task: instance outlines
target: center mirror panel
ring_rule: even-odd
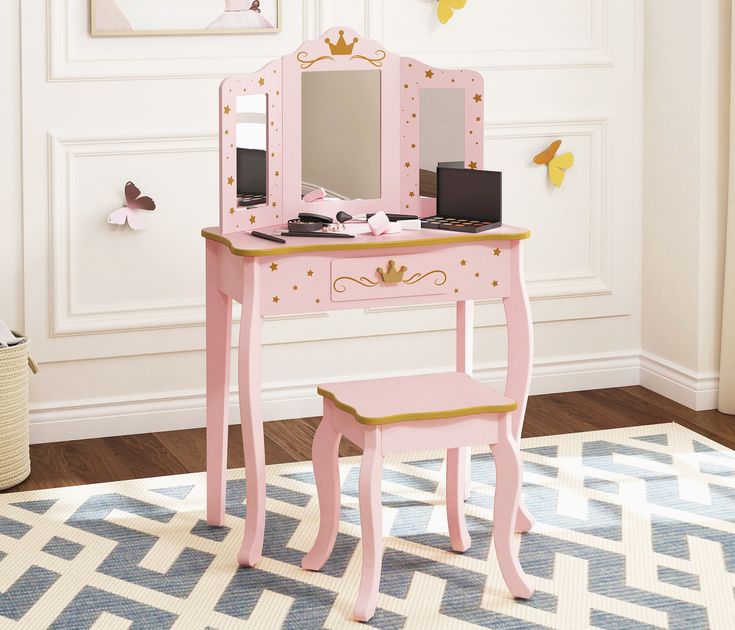
[[[263,94],[248,95],[238,96],[236,100],[236,148],[237,170],[237,187],[238,207],[252,207],[265,204],[267,199],[267,96]]]
[[[381,195],[381,78],[379,69],[362,71],[315,71],[302,73],[302,196],[319,187],[324,188],[328,198],[343,199],[378,199]]]
[[[419,196],[437,198],[437,165],[443,165],[449,167],[464,168],[465,162],[465,90],[460,88],[429,89],[421,88],[419,97],[420,101],[419,160]]]

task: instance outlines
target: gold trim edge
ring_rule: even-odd
[[[294,253],[325,251],[344,251],[370,249],[386,249],[402,247],[417,247],[444,244],[491,241],[504,241],[523,240],[531,238],[531,232],[528,230],[511,234],[491,234],[479,236],[475,234],[464,236],[440,237],[419,240],[384,242],[371,242],[356,244],[335,243],[327,244],[295,245],[287,247],[277,247],[266,249],[240,249],[233,246],[231,241],[226,236],[209,232],[205,229],[201,229],[201,235],[206,239],[215,241],[227,246],[234,255],[249,257],[265,257],[277,255],[286,255]]]
[[[330,391],[318,386],[317,393],[333,402],[337,407],[353,416],[357,422],[367,425],[378,425],[391,424],[405,421],[442,419],[489,413],[506,413],[516,410],[518,406],[516,401],[507,404],[491,405],[486,405],[449,410],[407,413],[373,418],[360,415],[355,408],[341,401]]]

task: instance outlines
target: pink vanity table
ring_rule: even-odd
[[[512,434],[516,442],[520,437],[529,387],[532,341],[530,310],[522,273],[522,241],[530,236],[526,229],[508,226],[477,234],[432,230],[408,231],[379,237],[360,235],[353,239],[289,238],[285,246],[254,237],[247,231],[280,224],[304,210],[332,216],[342,209],[353,215],[381,210],[426,216],[434,214],[436,200],[420,195],[419,184],[421,106],[426,92],[449,90],[462,109],[459,117],[463,135],[463,158],[468,168],[483,168],[483,86],[481,74],[466,70],[444,70],[384,51],[378,42],[364,39],[349,29],[334,29],[254,73],[226,78],[220,90],[221,224],[201,231],[206,240],[207,521],[214,526],[224,523],[232,299],[242,303],[239,345],[239,394],[247,483],[247,516],[239,563],[251,567],[260,560],[264,535],[266,490],[260,378],[262,317],[342,309],[444,302],[457,303],[456,370],[472,373],[473,300],[501,299],[506,312],[508,336],[508,369],[505,396],[519,403],[512,413]],[[355,160],[366,171],[372,154],[377,156],[378,195],[372,198],[343,198],[308,204],[302,201],[307,141],[303,127],[308,74],[358,76],[353,71],[367,71],[379,87],[378,147],[343,147],[340,162]],[[265,204],[255,207],[238,206],[236,149],[243,132],[237,125],[255,122],[265,126],[268,187]],[[465,479],[466,454],[455,448],[448,459],[454,480]],[[264,105],[257,113],[242,113],[237,98],[243,95],[264,95]],[[521,503],[516,518],[516,531],[528,531],[533,522]],[[337,91],[322,95],[325,100],[348,98]],[[335,150],[325,138],[326,156]],[[338,132],[342,138],[351,131],[347,126]]]

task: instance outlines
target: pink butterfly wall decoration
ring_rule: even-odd
[[[139,230],[146,226],[142,216],[142,211],[153,211],[156,206],[152,198],[148,196],[141,196],[141,191],[137,188],[133,182],[129,181],[125,185],[125,205],[111,213],[107,219],[108,223],[118,225],[124,225],[126,221],[129,227],[135,230]]]

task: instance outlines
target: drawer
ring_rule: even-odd
[[[443,269],[444,257],[431,253],[404,255],[342,259],[332,260],[331,277],[331,297],[333,301],[369,300],[374,299],[446,294],[449,290],[447,282],[448,278],[447,271]]]
[[[438,301],[445,299],[471,299],[483,297],[502,297],[507,289],[509,276],[507,263],[508,256],[498,256],[501,250],[473,244],[467,246],[435,249],[429,252],[409,254],[396,253],[389,255],[354,258],[334,258],[331,263],[331,302],[341,302],[426,296],[436,296]]]

